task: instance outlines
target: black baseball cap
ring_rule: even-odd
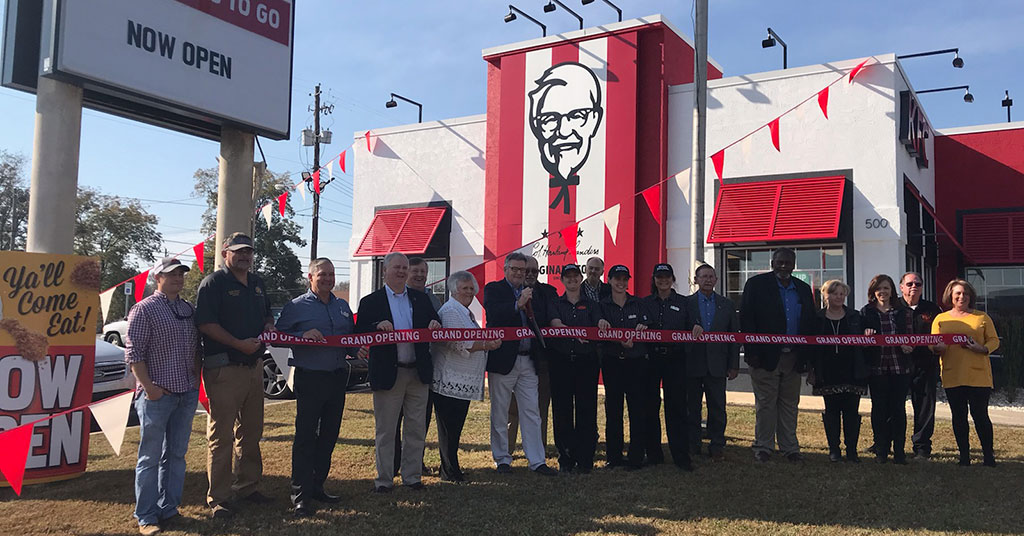
[[[561,275],[564,276],[566,273],[574,271],[582,275],[582,271],[579,265],[572,263],[570,263],[563,266],[561,271]]]
[[[628,268],[624,265],[619,264],[611,267],[608,272],[608,278],[621,277],[631,278],[630,272]]]
[[[252,238],[245,234],[240,232],[236,232],[228,236],[228,237],[223,244],[223,250],[234,251],[246,248],[253,248],[253,242]]]
[[[671,265],[666,263],[660,263],[655,266],[653,273],[655,276],[665,274],[669,275],[674,277],[674,273],[673,269]]]

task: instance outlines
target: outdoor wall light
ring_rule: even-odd
[[[394,93],[391,93],[391,99],[385,103],[386,108],[394,108],[398,106],[398,104],[395,99],[402,100],[410,104],[412,104],[418,107],[418,122],[422,123],[422,104]]]
[[[1005,97],[1000,104],[1007,109],[1007,122],[1011,122],[1011,108],[1013,104],[1013,100],[1008,96],[1008,90],[1005,90]]]
[[[504,18],[505,23],[511,22],[517,19],[517,13],[534,23],[542,29],[542,36],[546,36],[546,26],[537,20],[521,10],[512,5],[509,5],[509,13]]]
[[[915,93],[919,95],[922,94],[939,92],[955,90],[964,90],[965,92],[963,98],[964,102],[969,103],[973,103],[974,99],[973,95],[969,91],[969,85],[961,85],[959,86],[954,86],[939,88],[917,91]]]
[[[603,0],[603,2],[612,8],[617,12],[618,18],[618,22],[622,22],[622,13],[621,9],[608,0]],[[583,5],[588,5],[594,2],[594,0],[582,0],[581,3]]]
[[[766,39],[762,40],[762,48],[770,48],[776,46],[776,42],[782,45],[783,53],[783,67],[784,69],[788,68],[788,51],[786,43],[770,28],[767,28],[768,36]]]
[[[569,8],[559,0],[551,0],[543,7],[543,11],[547,14],[556,10],[556,4],[564,10],[570,14],[578,20],[579,24],[579,29],[583,30],[584,26],[584,22],[582,17],[578,14]]]
[[[896,59],[906,59],[927,56],[951,53],[954,53],[954,58],[951,65],[955,68],[963,68],[964,64],[964,60],[960,57],[959,58],[958,48],[949,48],[940,50],[918,53],[903,55],[898,55]]]

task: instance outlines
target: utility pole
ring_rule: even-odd
[[[692,148],[692,158],[690,180],[691,229],[689,273],[687,278],[690,282],[691,289],[695,288],[694,272],[698,264],[704,262],[705,180],[707,73],[707,40],[708,18],[708,0],[696,0],[695,7],[694,49],[695,55]]]
[[[314,92],[314,118],[313,169],[315,173],[319,173],[320,167],[320,110],[320,84],[317,84]],[[314,187],[313,198],[312,231],[310,255],[311,261],[317,258],[320,194]]]

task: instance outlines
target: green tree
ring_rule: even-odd
[[[253,212],[252,236],[255,244],[254,271],[264,279],[273,306],[281,306],[292,298],[306,289],[302,264],[293,251],[294,246],[303,247],[307,242],[300,236],[301,228],[294,220],[295,213],[290,200],[286,203],[284,219],[277,210],[277,197],[291,188],[293,181],[286,173],[275,173],[269,170],[260,174],[261,178],[254,186],[254,207],[259,208],[270,202],[274,208],[272,223],[269,229],[262,217]],[[198,169],[194,175],[194,193],[207,201],[207,208],[203,215],[203,232],[213,234],[216,227],[218,172],[217,168]],[[197,264],[193,263],[192,269],[186,278],[182,296],[188,299],[194,299],[197,288],[203,277],[214,270],[214,242],[206,241],[204,255],[204,272],[200,273]]]
[[[24,170],[27,158],[23,155],[0,150],[0,250],[21,250],[25,248],[27,232],[28,197],[29,191],[24,178]]]
[[[108,288],[144,270],[139,265],[152,265],[162,245],[162,236],[156,229],[158,218],[150,213],[136,200],[128,200],[114,196],[104,195],[99,190],[81,186],[78,190],[78,203],[74,243],[74,254],[99,257],[101,265],[101,290]],[[125,303],[124,292],[115,292],[106,321],[123,317]]]

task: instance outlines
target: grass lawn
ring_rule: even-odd
[[[462,485],[443,484],[435,477],[425,477],[426,491],[414,492],[399,486],[389,495],[370,494],[374,474],[372,405],[369,393],[350,394],[327,490],[344,496],[343,504],[321,509],[315,518],[292,519],[288,497],[294,402],[268,406],[263,451],[265,470],[263,492],[276,500],[272,505],[243,505],[233,521],[210,520],[205,504],[205,416],[195,418],[181,518],[166,534],[469,534],[749,534],[1024,533],[1024,428],[995,428],[998,468],[956,467],[954,442],[949,422],[937,422],[934,461],[903,466],[878,465],[865,456],[861,464],[829,463],[819,414],[801,413],[798,427],[807,462],[797,466],[777,458],[766,464],[755,464],[749,449],[753,431],[753,409],[730,406],[726,463],[714,464],[701,458],[696,473],[680,473],[671,463],[635,472],[596,470],[591,474],[544,478],[528,472],[520,452],[511,475],[498,475],[490,468],[488,403],[472,403],[463,439],[462,463],[470,482]],[[0,489],[0,516],[3,534],[138,534],[132,511],[137,430],[128,430],[122,455],[115,458],[103,437],[93,436],[89,470],[83,477],[64,482],[25,487],[19,499],[8,489]],[[436,427],[431,425],[425,463],[437,469]],[[871,442],[866,418],[861,440],[862,449]]]

